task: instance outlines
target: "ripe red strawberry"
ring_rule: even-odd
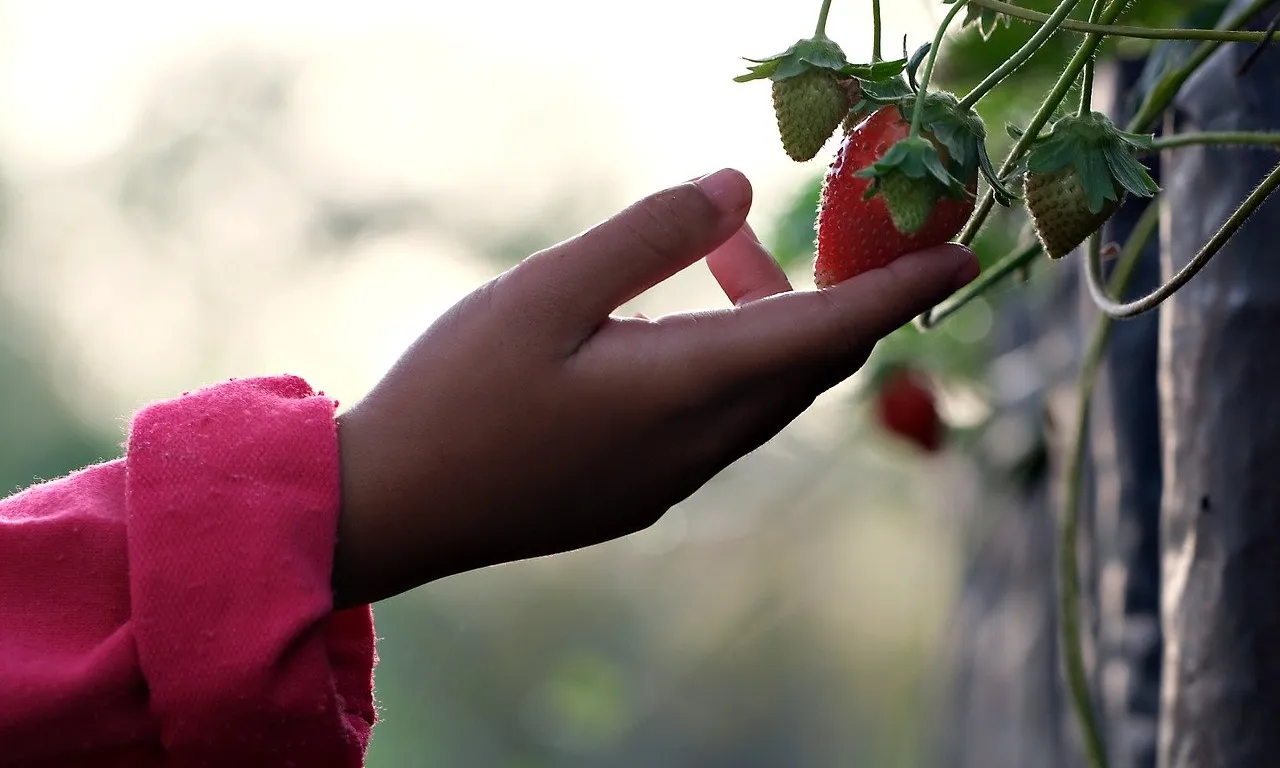
[[[942,446],[945,428],[937,410],[935,398],[921,376],[908,368],[901,368],[889,374],[876,394],[874,403],[876,420],[885,430],[914,445],[925,453],[936,453]]]
[[[845,136],[836,158],[825,175],[817,220],[817,256],[815,262],[815,280],[819,288],[831,286],[867,271],[885,266],[905,254],[942,244],[954,238],[973,212],[977,177],[976,167],[967,174],[965,197],[942,196],[934,204],[923,225],[913,235],[905,235],[896,227],[882,195],[865,197],[872,180],[858,174],[881,159],[895,144],[910,135],[910,124],[896,106],[885,106],[864,120]],[[936,145],[945,158],[948,152],[927,130],[922,135]]]

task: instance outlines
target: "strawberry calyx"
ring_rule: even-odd
[[[945,92],[931,92],[923,96],[904,99],[900,107],[907,114],[914,109],[916,98],[923,98],[921,128],[931,134],[947,151],[954,162],[953,176],[969,181],[980,171],[992,189],[998,203],[1008,208],[1018,197],[1007,188],[995,169],[986,147],[987,132],[983,119],[971,108],[962,108],[955,95]]]
[[[863,196],[867,199],[881,194],[895,227],[904,234],[913,235],[923,228],[937,199],[963,185],[949,174],[938,149],[933,143],[921,136],[909,136],[897,142],[876,162],[854,175],[872,180]]]
[[[734,77],[734,82],[746,82],[762,79],[768,79],[776,82],[797,76],[815,69],[829,70],[839,77],[873,81],[886,80],[900,73],[906,65],[906,60],[882,61],[865,64],[851,64],[840,46],[834,41],[824,36],[801,39],[783,52],[761,59],[744,58],[755,65],[748,67],[748,73]]]
[[[1146,168],[1137,158],[1137,152],[1151,149],[1153,136],[1121,131],[1104,113],[1092,112],[1084,115],[1070,115],[1060,118],[1047,133],[1036,138],[1025,159],[1025,171],[1031,174],[1046,175],[1071,167],[1080,178],[1090,213],[1100,213],[1108,203],[1118,203],[1125,192],[1149,199],[1160,190]]]
[[[954,95],[942,91],[899,97],[894,103],[902,115],[913,114],[917,99],[922,99],[919,133],[899,140],[873,164],[859,171],[857,176],[872,180],[866,191],[866,197],[882,195],[899,231],[910,236],[923,226],[922,216],[927,220],[928,208],[921,213],[919,206],[923,200],[934,201],[943,196],[958,198],[974,194],[973,187],[980,172],[987,178],[1001,204],[1008,206],[1015,198],[997,177],[986,149],[986,130],[982,119],[971,109],[962,109]],[[904,178],[914,182],[914,186],[905,185]]]

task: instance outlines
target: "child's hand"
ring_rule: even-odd
[[[748,181],[736,171],[725,171],[655,194],[569,241],[539,253],[473,292],[432,325],[367,397],[339,418],[344,495],[334,577],[338,606],[377,601],[446,575],[496,563],[566,551],[644,529],[735,460],[764,443],[800,414],[819,394],[857,371],[878,340],[975,277],[979,268],[969,251],[951,246],[913,255],[825,291],[793,292],[781,270],[744,225],[752,194]],[[703,257],[735,307],[653,319],[611,317],[617,307]]]

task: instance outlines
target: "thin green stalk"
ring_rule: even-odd
[[[1155,309],[1201,271],[1280,185],[1280,163],[1273,169],[1236,210],[1227,221],[1192,259],[1166,283],[1142,298],[1127,302],[1117,302],[1102,284],[1101,271],[1101,259],[1091,254],[1087,261],[1087,282],[1094,301],[1104,313],[1114,318],[1130,318]]]
[[[1127,130],[1133,132],[1145,132],[1164,112],[1176,97],[1182,86],[1191,76],[1223,43],[1231,40],[1214,39],[1201,44],[1182,66],[1164,77],[1150,91],[1142,104],[1128,124]],[[1255,0],[1219,26],[1221,30],[1234,30],[1246,24],[1256,15],[1271,4],[1275,0]],[[1258,40],[1240,40],[1240,42],[1262,42],[1265,33],[1257,33]]]
[[[1100,730],[1092,704],[1080,635],[1080,596],[1078,546],[1083,467],[1085,458],[1087,429],[1091,411],[1092,397],[1111,328],[1112,319],[1104,315],[1096,323],[1083,359],[1077,385],[1079,401],[1065,479],[1065,492],[1059,541],[1060,614],[1065,667],[1069,691],[1091,764],[1097,768],[1105,767],[1107,760]],[[1118,261],[1110,286],[1113,291],[1122,292],[1127,286],[1145,246],[1157,228],[1160,215],[1159,200],[1150,203],[1135,226]],[[1100,236],[1096,234],[1090,238],[1088,247],[1091,252],[1100,252]]]
[[[1127,127],[1128,131],[1143,132],[1168,106],[1176,96],[1181,86],[1221,45],[1221,41],[1212,41],[1201,44],[1189,60],[1159,83],[1150,93]],[[917,319],[917,326],[925,330],[931,329],[1018,268],[1030,262],[1040,254],[1038,250],[1029,249],[999,263],[967,288]],[[1164,136],[1154,141],[1154,149],[1165,149],[1196,144],[1241,144],[1280,145],[1280,135],[1263,132],[1194,132]],[[1229,30],[1243,25],[1274,0],[1257,0],[1223,22],[1220,28]],[[995,201],[989,194],[978,210],[978,217],[985,218]],[[987,0],[969,0],[973,4],[989,6]]]
[[[1012,252],[990,267],[983,271],[979,277],[933,309],[927,316],[929,325],[925,328],[932,327],[950,317],[979,296],[985,293],[993,286],[1024,267],[1043,253],[1043,247],[1037,240],[1020,250]]]
[[[814,39],[826,39],[826,28],[829,12],[832,4],[832,0],[822,0],[822,4],[820,10],[814,34]]]
[[[1047,17],[1039,30],[1017,51],[1007,60],[992,72],[958,103],[961,109],[969,109],[1027,61],[1040,49],[1045,41],[1059,29],[1065,19],[1074,9],[1081,0],[1063,0],[1055,10],[1052,16]]]
[[[1025,132],[1012,148],[997,175],[1002,178],[1011,172],[1019,160],[1052,117],[1054,113],[1078,78],[1085,66],[1093,57],[1102,40],[1102,34],[1090,33],[1071,59],[1048,96],[1030,121]],[[989,188],[979,201],[976,210],[957,240],[962,246],[971,244],[990,212],[995,202],[993,193]],[[1102,22],[1109,23],[1120,15],[1127,4],[1126,0],[1111,0],[1100,16]]]
[[[882,61],[882,28],[881,7],[880,0],[872,0],[873,33],[872,50],[872,59],[873,63]]]
[[[921,128],[925,100],[923,96],[927,94],[938,53],[948,27],[960,10],[966,6],[968,0],[958,0],[946,15],[936,31],[932,46],[928,53],[923,74],[919,81],[919,91],[920,97],[915,100],[911,130],[911,136],[918,136]]]
[[[1196,145],[1212,144],[1221,145],[1245,145],[1268,146],[1280,149],[1280,132],[1260,131],[1256,132],[1203,131],[1181,133],[1164,136],[1153,140],[1151,153],[1164,150]]]
[[[1064,29],[1085,33],[1096,33],[1117,37],[1163,40],[1191,40],[1225,42],[1261,43],[1265,41],[1265,33],[1231,30],[1239,24],[1225,24],[1223,29],[1200,29],[1156,28],[1116,25],[1065,20],[1060,27]],[[1050,16],[1040,12],[1024,9],[1001,0],[971,0],[971,4],[994,10],[1010,17],[1041,24],[1047,23]]]
[[[1081,118],[1091,113],[1091,102],[1094,85],[1095,62],[1092,58],[1086,63],[1083,73],[1081,87],[1081,92],[1078,113]],[[1089,17],[1090,22],[1096,22],[1102,10],[1105,0],[1094,0]]]

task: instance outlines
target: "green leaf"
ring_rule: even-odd
[[[861,89],[865,99],[882,104],[894,103],[905,97],[912,95],[910,87],[902,77],[896,76],[882,80],[861,81]]]
[[[1052,135],[1033,148],[1027,155],[1027,169],[1034,173],[1052,173],[1076,162],[1079,155],[1088,154],[1081,142],[1073,136],[1061,135]]]
[[[863,81],[886,81],[896,77],[903,72],[907,64],[907,58],[890,61],[882,61],[865,64],[848,64],[839,70],[839,74],[856,78]]]
[[[909,86],[902,77],[900,75],[881,81],[860,81],[861,99],[851,106],[851,112],[855,115],[862,115],[874,111],[877,107],[889,104],[895,104],[912,93]]]
[[[917,71],[919,67],[925,59],[932,47],[932,43],[926,43],[918,48],[912,55],[908,61],[906,68],[909,83],[913,92],[918,92],[919,88],[917,80]]]
[[[1154,134],[1140,134],[1122,131],[1116,129],[1115,133],[1124,143],[1139,151],[1149,151],[1153,149],[1154,145]]]
[[[1127,190],[1133,194],[1142,197],[1152,197],[1159,191],[1159,187],[1147,171],[1146,167],[1120,145],[1114,143],[1110,143],[1104,146],[1104,155],[1111,172],[1116,180]]]
[[[764,59],[744,59],[757,65],[748,68],[748,73],[735,77],[735,82],[746,82],[759,79],[784,80],[804,73],[813,69],[827,69],[840,73],[850,65],[843,51],[833,40],[823,39],[801,39],[784,52]]]
[[[976,26],[982,38],[987,41],[995,30],[997,21],[1002,21],[1006,27],[1010,27],[1010,19],[994,10],[972,4],[966,8],[966,14],[960,26],[962,29],[971,26]],[[945,5],[953,5],[958,0],[942,0]]]
[[[1074,162],[1075,168],[1087,197],[1091,214],[1101,212],[1107,200],[1116,200],[1118,197],[1115,184],[1103,152],[1094,149],[1094,151],[1085,151],[1078,154]]]
[[[734,81],[739,83],[752,81],[754,80],[771,78],[773,74],[777,69],[781,60],[770,60],[748,68],[748,73],[735,77]]]
[[[986,149],[985,142],[980,142],[978,146],[979,160],[979,167],[986,178],[993,192],[997,203],[1004,207],[1009,207],[1019,198],[1006,189],[995,168]]]
[[[980,120],[970,120],[958,113],[956,104],[952,98],[941,94],[930,94],[925,97],[921,125],[936,137],[947,149],[953,162],[958,168],[958,177],[967,178],[978,169],[978,146],[985,138],[985,130]]]
[[[797,42],[792,58],[799,59],[816,67],[831,69],[838,72],[850,64],[839,45],[828,39],[807,39]]]

